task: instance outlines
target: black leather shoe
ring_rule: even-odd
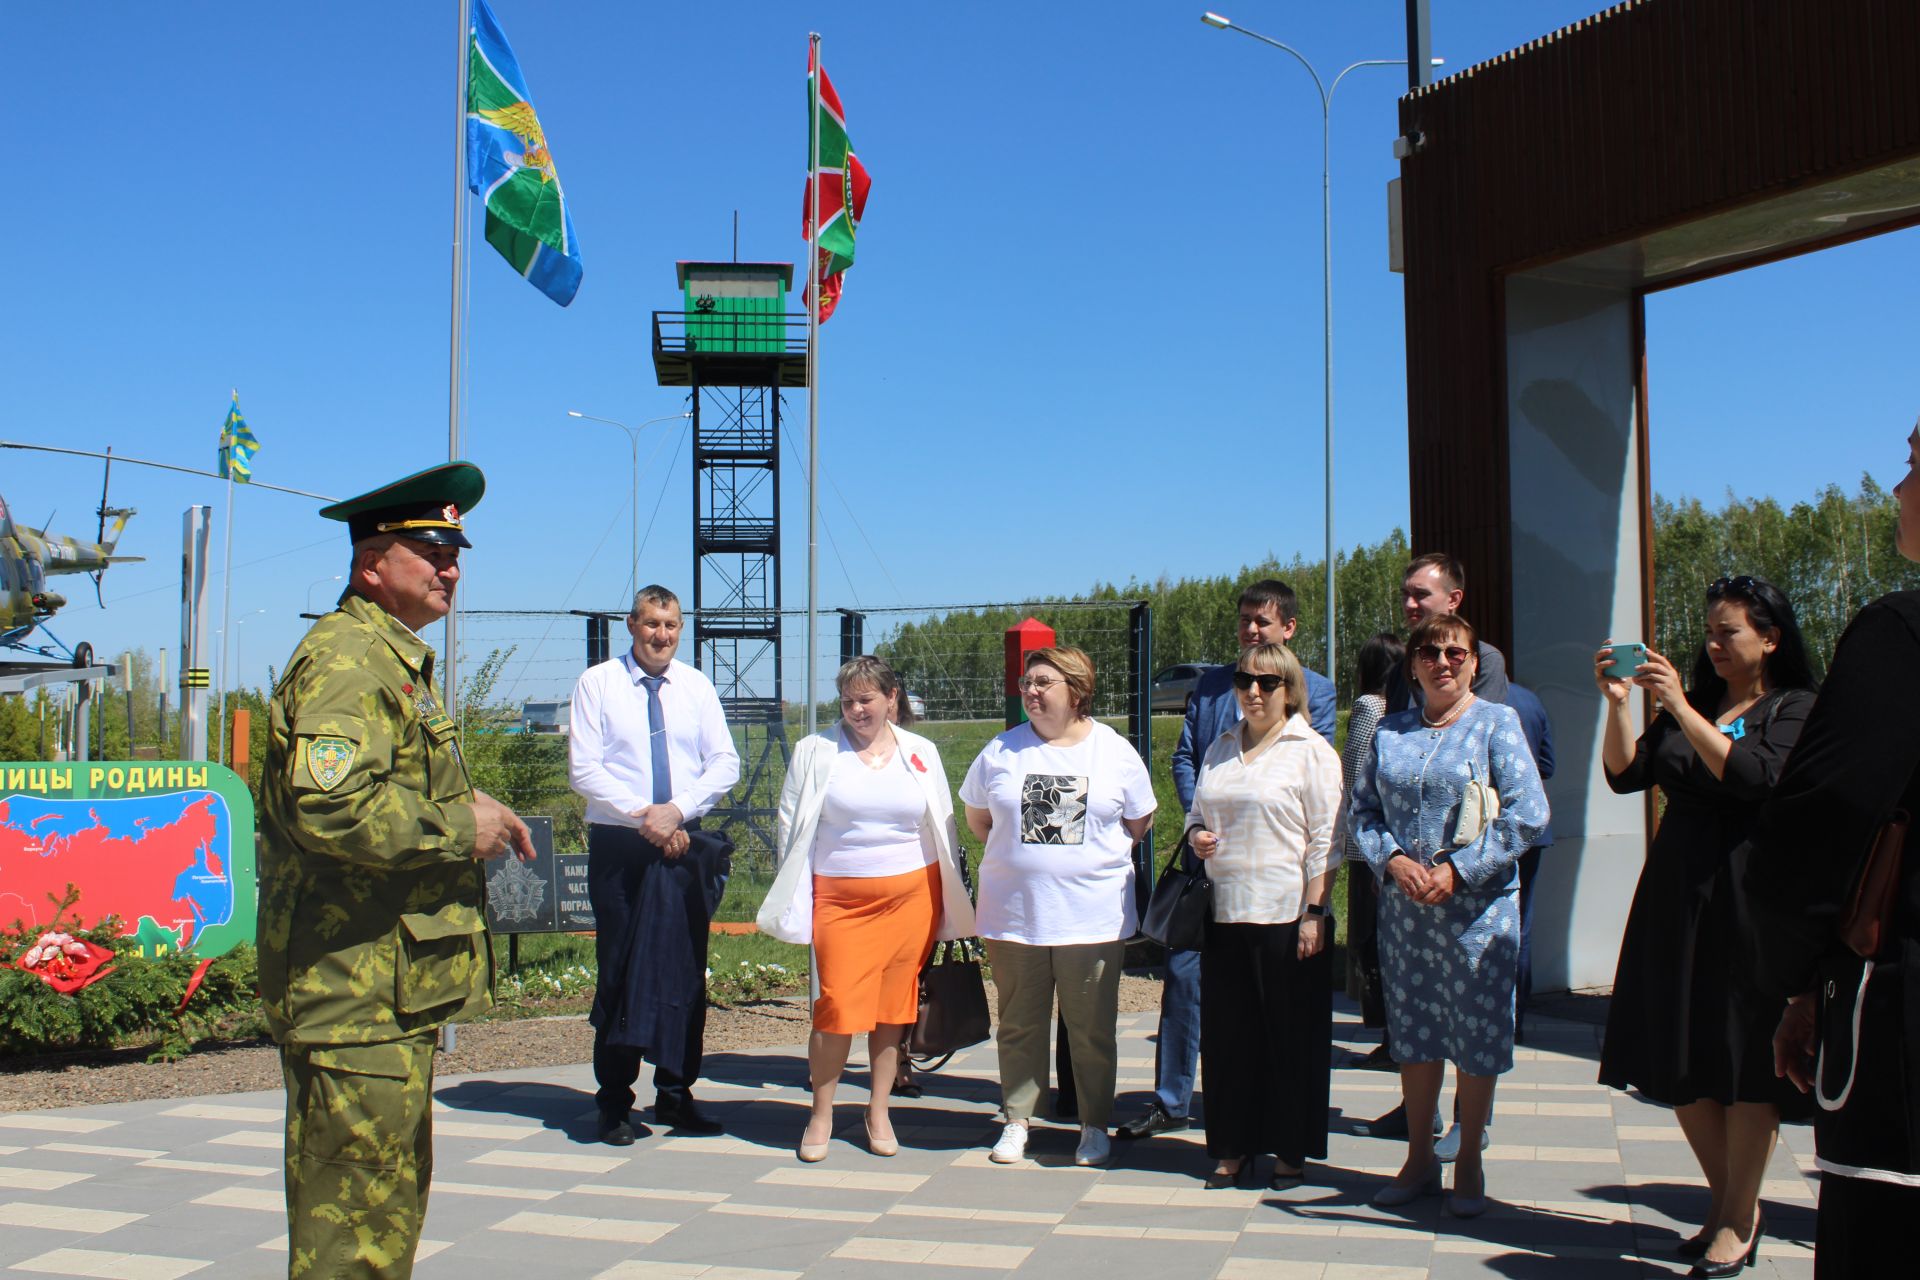
[[[1386,1138],[1401,1138],[1409,1136],[1404,1104],[1395,1108],[1378,1119],[1359,1123],[1355,1126],[1356,1132],[1363,1136]],[[1445,1122],[1437,1110],[1432,1119],[1432,1131],[1436,1137],[1445,1133]]]
[[[1122,1139],[1139,1140],[1161,1133],[1183,1130],[1191,1127],[1190,1117],[1170,1115],[1159,1102],[1154,1102],[1140,1116],[1116,1129],[1115,1136]]]
[[[682,1133],[697,1136],[715,1136],[724,1133],[723,1125],[702,1113],[691,1096],[679,1101],[657,1098],[654,1107],[656,1121],[662,1125]]]
[[[1398,1065],[1385,1045],[1378,1045],[1365,1055],[1356,1055],[1344,1065],[1351,1069],[1374,1070],[1393,1072],[1398,1071]]]
[[[624,1117],[611,1117],[603,1114],[600,1118],[598,1129],[600,1141],[610,1146],[630,1146],[635,1142],[636,1133],[629,1119]]]
[[[1748,1249],[1741,1257],[1722,1263],[1712,1262],[1704,1256],[1704,1248],[1699,1259],[1687,1274],[1691,1277],[1702,1277],[1711,1280],[1721,1280],[1738,1275],[1744,1270],[1756,1265],[1759,1246],[1764,1234],[1764,1221],[1757,1219]]]

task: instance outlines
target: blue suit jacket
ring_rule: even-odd
[[[1198,770],[1214,740],[1242,718],[1231,680],[1237,664],[1227,664],[1214,667],[1202,675],[1189,699],[1181,735],[1172,757],[1172,773],[1182,808],[1191,810]],[[1332,680],[1310,669],[1304,671],[1308,692],[1307,717],[1312,727],[1332,746],[1336,735],[1336,691]]]
[[[1532,691],[1509,681],[1504,701],[1517,713],[1530,747],[1543,784],[1553,777],[1555,766],[1551,723],[1544,706]],[[1530,847],[1543,848],[1554,843],[1550,822]]]

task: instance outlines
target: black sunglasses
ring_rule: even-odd
[[[1706,597],[1711,600],[1730,594],[1752,599],[1758,592],[1759,581],[1750,575],[1741,575],[1736,577],[1722,577],[1710,583],[1706,589]]]
[[[1243,691],[1249,690],[1257,683],[1263,693],[1272,694],[1282,687],[1285,682],[1283,677],[1276,674],[1247,672],[1242,670],[1236,670],[1233,675],[1233,682],[1236,689]]]
[[[1449,646],[1443,647],[1433,644],[1424,644],[1416,647],[1415,652],[1416,657],[1430,665],[1437,664],[1444,658],[1450,666],[1458,666],[1464,663],[1471,654],[1467,648],[1460,646]]]

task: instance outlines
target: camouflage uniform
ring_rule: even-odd
[[[378,605],[353,595],[315,625],[296,650],[272,700],[263,784],[258,947],[261,989],[270,1030],[281,1048],[288,1097],[286,1161],[290,1275],[408,1277],[424,1217],[431,1171],[431,1085],[435,1034],[441,1025],[482,1012],[492,1004],[492,954],[485,920],[483,867],[471,857],[477,836],[472,787],[432,681],[433,649]]]

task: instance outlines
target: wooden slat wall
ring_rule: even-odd
[[[1486,639],[1509,650],[1512,628],[1502,304],[1504,274],[1920,154],[1920,0],[1635,0],[1402,99],[1401,128],[1426,136],[1422,151],[1402,162],[1412,535],[1415,552],[1444,548],[1461,557],[1469,570],[1467,613]]]

